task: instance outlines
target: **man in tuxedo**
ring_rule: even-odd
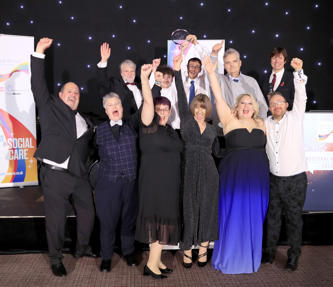
[[[42,38],[38,43],[35,51],[31,57],[31,87],[40,118],[41,132],[41,141],[34,156],[41,162],[40,177],[44,200],[46,231],[51,269],[55,276],[66,276],[67,272],[62,262],[62,249],[64,241],[66,214],[66,205],[71,197],[75,208],[77,221],[77,240],[75,257],[94,256],[89,245],[90,236],[93,226],[95,216],[91,189],[88,181],[87,168],[89,164],[89,156],[91,149],[94,130],[92,123],[77,112],[80,97],[79,88],[75,83],[69,82],[63,85],[58,96],[51,96],[48,91],[44,73],[44,66],[45,50],[51,46],[53,40],[49,38]]]
[[[107,72],[107,62],[111,55],[111,49],[108,43],[103,43],[100,48],[101,61],[97,64],[98,68],[98,74],[100,90],[100,94],[103,96],[110,92],[118,94],[121,100],[124,111],[123,112],[124,119],[129,119],[131,115],[135,114],[141,106],[142,102],[141,85],[137,82],[135,82],[135,76],[136,66],[134,62],[128,59],[123,61],[120,65],[120,72],[121,78],[108,77]]]
[[[282,93],[286,99],[288,103],[288,110],[292,110],[295,90],[294,85],[294,77],[292,72],[284,68],[287,61],[288,57],[286,49],[281,47],[276,47],[271,50],[270,56],[270,60],[272,68],[271,74],[267,74],[264,76],[261,84],[263,93],[267,101],[271,100],[267,98],[268,94],[276,91]]]
[[[234,108],[236,101],[237,97],[242,94],[250,94],[255,97],[258,102],[260,107],[259,116],[263,118],[267,118],[267,112],[268,108],[264,97],[256,80],[249,76],[242,74],[240,70],[242,63],[239,52],[233,48],[229,48],[224,54],[224,67],[227,73],[226,75],[221,75],[220,82],[222,90],[222,94],[224,97],[228,105],[232,108]]]

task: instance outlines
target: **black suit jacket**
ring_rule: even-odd
[[[118,94],[121,100],[123,108],[123,118],[127,120],[130,119],[130,116],[136,113],[138,110],[133,93],[127,86],[123,80],[124,79],[120,79],[113,77],[108,78],[107,72],[107,68],[98,68],[98,79],[100,90],[100,94],[103,96],[110,92],[114,92],[114,93]],[[141,90],[141,85],[136,82],[137,87]]]
[[[285,69],[285,70],[281,79],[281,81],[278,87],[275,91],[281,92],[281,93],[286,99],[289,104],[288,110],[291,110],[293,105],[295,91],[294,84],[294,76],[292,72]],[[271,74],[267,73],[264,77],[262,81],[262,91],[264,95],[267,102],[268,102],[268,100],[267,96],[270,91],[271,85],[269,82],[269,79]]]
[[[45,78],[44,60],[31,56],[31,86],[35,102],[37,107],[40,120],[41,132],[41,141],[34,155],[38,160],[47,159],[59,163],[63,162],[70,156],[68,167],[69,171],[78,176],[82,176],[87,174],[90,161],[89,157],[93,141],[94,128],[89,119],[85,118],[89,129],[79,138],[76,137],[76,128],[75,113],[58,96],[51,96],[48,91]]]

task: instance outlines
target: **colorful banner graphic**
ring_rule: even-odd
[[[33,156],[36,149],[36,129],[35,106],[30,86],[30,56],[33,51],[34,42],[33,37],[6,35],[1,34],[0,37],[0,187],[32,185],[38,184],[37,161]]]

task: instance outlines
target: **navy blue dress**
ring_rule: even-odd
[[[250,273],[255,272],[259,269],[261,261],[263,227],[269,200],[269,165],[267,156],[265,151],[266,137],[264,133],[261,129],[254,129],[250,132],[245,128],[240,128],[231,131],[225,135],[227,151],[219,166],[220,180],[219,217],[219,240],[215,241],[212,262],[214,268],[221,271],[226,274]]]

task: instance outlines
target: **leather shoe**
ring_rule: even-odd
[[[100,267],[100,271],[103,272],[110,272],[111,270],[111,259],[107,260],[102,260]]]
[[[275,258],[275,255],[273,255],[270,253],[264,252],[262,255],[261,263],[266,264],[264,263],[268,263],[272,264]]]
[[[166,274],[174,272],[173,271],[173,269],[167,267],[163,269],[159,268],[159,270],[160,270],[162,274]]]
[[[126,260],[128,266],[137,266],[138,264],[136,257],[134,252],[130,254],[124,256]]]
[[[51,267],[51,268],[53,275],[60,277],[68,275],[67,274],[67,272],[62,262],[60,262],[56,264],[52,264]]]
[[[89,246],[83,250],[81,249],[82,250],[77,250],[74,255],[75,258],[88,257],[96,258],[97,257],[97,253],[96,255],[92,250],[90,246]]]
[[[295,256],[291,257],[288,257],[288,258],[285,268],[294,271],[297,269],[298,265],[299,256]]]
[[[147,276],[149,275],[153,277],[155,279],[162,279],[167,278],[167,276],[163,274],[157,274],[150,270],[148,266],[146,265],[145,264],[144,269],[143,275]]]

